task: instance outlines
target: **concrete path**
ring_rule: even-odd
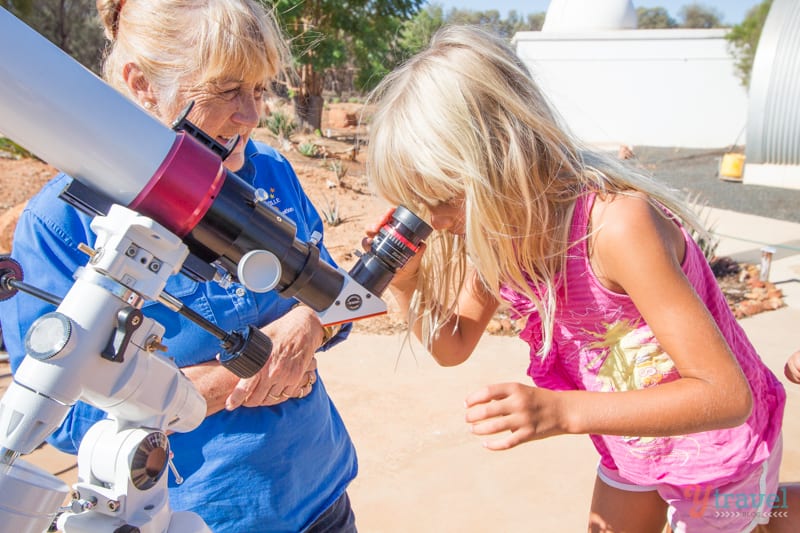
[[[526,344],[516,338],[485,336],[474,355],[463,365],[453,368],[438,368],[419,346],[402,348],[402,337],[356,336],[321,358],[320,367],[330,393],[343,416],[360,453],[360,475],[349,489],[361,531],[372,532],[559,532],[585,530],[598,456],[586,436],[562,436],[530,443],[506,452],[491,452],[482,448],[478,438],[470,434],[464,421],[463,397],[485,384],[506,381],[524,381],[528,357]],[[784,461],[781,473],[783,480],[800,480],[800,386],[787,383],[781,371],[787,355],[800,346],[800,309],[788,307],[745,319],[742,324],[772,370],[785,382],[789,396],[784,425]]]

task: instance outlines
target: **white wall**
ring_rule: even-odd
[[[591,31],[577,33],[519,32],[514,39],[518,55],[526,63],[557,110],[575,134],[587,142],[604,145],[619,144],[697,148],[720,148],[745,143],[744,131],[747,117],[747,93],[735,75],[733,61],[727,50],[724,29],[702,30],[671,29],[667,30],[625,30]]]

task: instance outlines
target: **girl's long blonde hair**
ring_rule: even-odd
[[[555,278],[565,265],[571,214],[576,198],[587,190],[602,194],[641,191],[700,231],[693,214],[674,193],[611,156],[585,149],[566,129],[515,52],[499,38],[473,26],[446,26],[436,33],[429,46],[385,78],[369,98],[377,106],[370,122],[367,173],[378,194],[393,204],[402,204],[424,215],[431,205],[463,198],[466,213],[464,238],[436,230],[428,241],[409,318],[410,324],[421,319],[426,347],[455,311],[457,294],[464,287],[469,270],[474,268],[484,289],[499,299],[501,286],[506,285],[529,298],[541,314],[545,342],[540,354],[547,354],[552,339]]]

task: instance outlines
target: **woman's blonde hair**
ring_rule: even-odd
[[[198,87],[221,79],[267,82],[282,73],[290,58],[288,47],[273,14],[253,0],[97,0],[96,5],[109,43],[104,64],[104,77],[108,83],[127,96],[134,99],[122,75],[126,63],[135,63],[155,90],[160,102],[174,103],[180,86],[189,80]]]
[[[410,324],[422,320],[423,341],[427,346],[456,310],[456,297],[474,267],[481,287],[499,299],[502,284],[527,296],[541,313],[545,343],[540,354],[547,354],[552,338],[555,279],[558,272],[564,270],[572,208],[578,196],[589,190],[602,194],[641,191],[695,227],[695,217],[672,192],[613,157],[585,149],[568,133],[518,56],[504,41],[474,26],[448,26],[436,32],[429,46],[385,78],[369,98],[377,106],[371,119],[367,163],[367,175],[379,194],[393,204],[402,204],[423,214],[437,204],[462,199],[466,214],[464,238],[436,230],[429,239],[409,317]]]

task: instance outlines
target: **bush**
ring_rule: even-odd
[[[311,142],[302,142],[298,147],[298,152],[307,157],[315,157],[317,154],[317,145]]]
[[[733,26],[726,36],[728,43],[729,50],[735,58],[735,68],[743,86],[749,87],[751,72],[762,30],[772,4],[772,0],[765,0],[750,9],[742,23]]]
[[[325,198],[325,207],[320,210],[325,221],[329,226],[334,227],[340,225],[344,220],[340,213],[338,203],[335,198],[332,202],[326,195]]]
[[[275,111],[270,113],[268,117],[263,122],[263,127],[267,127],[272,133],[281,138],[289,139],[291,134],[296,130],[297,125],[289,116],[289,115],[281,111]]]
[[[4,152],[10,157],[15,159],[28,158],[34,157],[32,153],[22,147],[10,139],[4,137],[0,137],[0,152]]]
[[[342,162],[342,161],[337,159],[331,162],[328,167],[336,176],[336,182],[339,186],[346,175],[349,169],[347,165]]]

